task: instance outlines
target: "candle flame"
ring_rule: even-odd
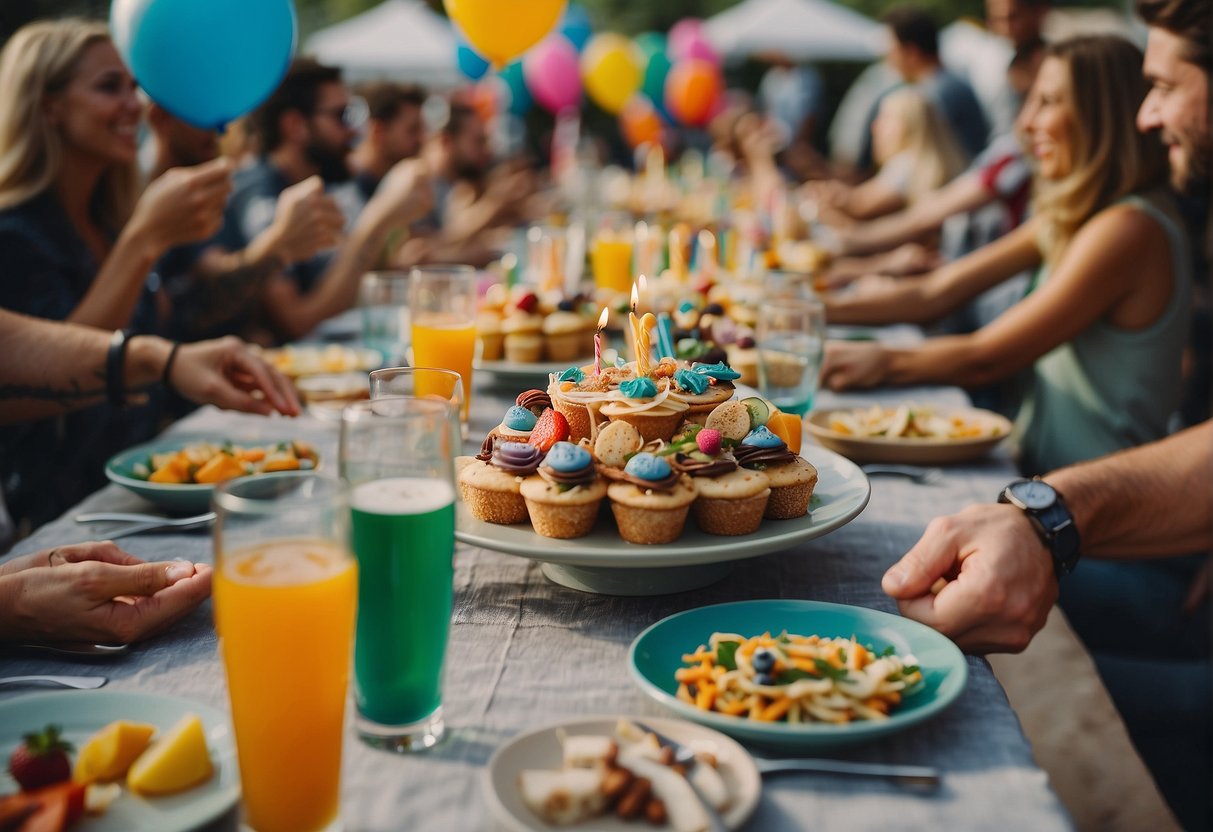
[[[632,287],[631,294],[630,304],[632,312],[634,313],[638,304],[638,292],[637,285],[635,282]]]
[[[601,312],[598,322],[597,329],[600,331],[605,328],[607,324],[609,311],[607,307],[604,307]]]

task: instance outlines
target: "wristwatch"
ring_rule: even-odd
[[[1010,504],[1024,511],[1051,554],[1056,575],[1059,579],[1073,571],[1079,559],[1080,538],[1072,515],[1059,493],[1051,486],[1038,478],[1017,480],[1006,486],[998,497],[998,502]]]

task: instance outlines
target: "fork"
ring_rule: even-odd
[[[122,528],[108,534],[108,539],[115,539],[145,532],[169,529],[183,531],[210,526],[216,518],[214,511],[183,518],[167,518],[154,515],[122,513],[89,513],[77,515],[74,520],[79,523],[104,522],[125,522],[133,525]]]
[[[673,763],[684,767],[686,774],[685,778],[701,804],[708,818],[710,832],[727,832],[727,827],[716,808],[707,798],[696,785],[690,775],[698,760],[694,751],[689,747],[662,734],[646,724],[634,721],[633,723],[641,730],[654,736],[661,747],[669,748],[673,753]]]
[[[867,475],[884,475],[905,477],[918,484],[923,484],[927,485],[934,484],[942,480],[945,472],[939,467],[926,467],[910,465],[888,464],[867,464],[860,467]]]

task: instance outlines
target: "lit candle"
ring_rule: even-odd
[[[636,356],[637,367],[639,368],[640,364],[639,355],[639,323],[636,316],[636,312],[638,301],[638,291],[637,286],[634,282],[631,292],[631,301],[630,305],[631,309],[629,316],[629,327],[631,344],[633,352]]]
[[[604,307],[599,318],[594,339],[595,357],[595,364],[594,373],[596,376],[600,374],[601,360],[601,343],[602,333],[608,321],[608,308]]]
[[[647,376],[650,372],[651,356],[650,330],[657,323],[653,313],[646,312],[640,320],[639,327],[639,341],[638,356],[643,363],[638,365],[637,376]]]

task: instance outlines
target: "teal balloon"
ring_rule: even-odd
[[[558,32],[567,38],[578,52],[582,51],[593,34],[592,25],[587,11],[582,6],[575,4],[570,4],[557,28]]]
[[[666,80],[671,68],[671,62],[664,51],[651,55],[645,68],[641,89],[653,102],[664,102]]]
[[[533,99],[527,87],[524,76],[522,61],[520,60],[509,64],[497,73],[505,82],[510,94],[510,101],[507,109],[512,115],[522,116],[529,112],[533,105]]]
[[[254,109],[276,89],[289,67],[297,43],[297,20],[292,0],[115,0],[111,9],[110,24],[116,46],[143,91],[167,111],[198,128],[217,130]]]
[[[651,58],[654,54],[665,54],[667,49],[667,41],[665,35],[657,32],[648,31],[637,35],[634,39],[635,44],[647,58]]]
[[[460,71],[471,80],[478,80],[486,74],[490,67],[490,62],[477,53],[462,37],[457,36],[456,59]]]

